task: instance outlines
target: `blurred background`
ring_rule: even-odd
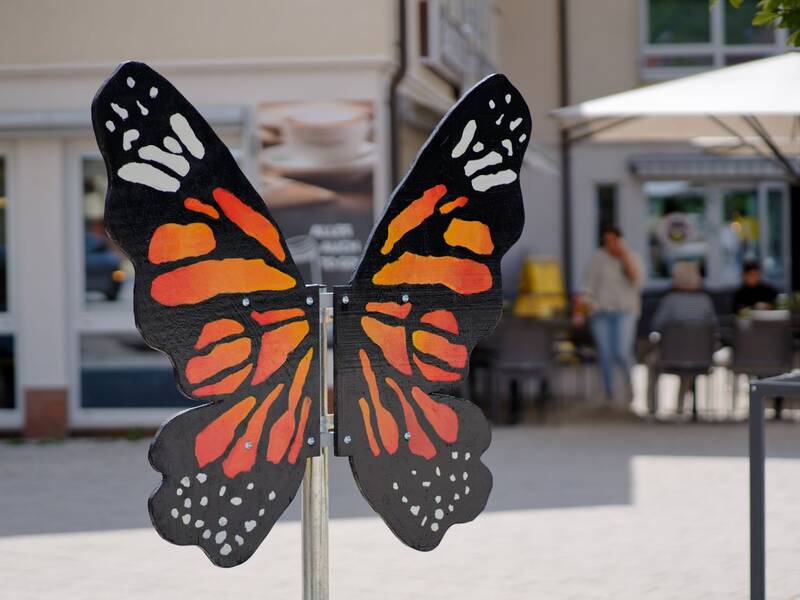
[[[145,346],[136,330],[132,311],[133,269],[104,232],[105,169],[91,131],[89,108],[94,94],[120,61],[145,60],[176,85],[219,133],[278,221],[297,263],[311,282],[344,284],[361,254],[366,237],[393,189],[440,118],[469,87],[493,71],[506,73],[533,109],[533,134],[520,177],[527,216],[523,236],[502,262],[507,311],[496,334],[474,352],[468,393],[497,424],[522,423],[528,427],[498,429],[497,480],[510,484],[495,510],[539,510],[526,524],[534,529],[543,508],[631,504],[638,493],[629,462],[641,452],[660,455],[643,481],[696,479],[696,500],[702,503],[703,473],[714,472],[714,460],[740,461],[716,493],[745,495],[747,379],[794,369],[800,328],[793,290],[800,288],[800,240],[791,235],[800,213],[790,205],[797,196],[797,112],[771,106],[785,84],[796,90],[800,69],[783,29],[752,25],[758,3],[693,0],[265,0],[207,1],[0,0],[0,430],[12,437],[53,438],[152,430],[190,401],[177,393],[168,359]],[[620,229],[629,249],[641,258],[641,306],[630,387],[603,403],[596,346],[578,311],[584,272],[610,224]],[[696,339],[706,350],[684,371],[653,356],[652,316],[670,288],[674,265],[694,263],[717,316],[715,330]],[[72,521],[42,528],[26,509],[27,493],[16,492],[1,513],[17,510],[23,524],[2,529],[10,536],[95,529],[78,492]],[[785,421],[777,433],[785,476],[797,480],[800,450],[794,441],[797,414],[789,398],[769,407],[768,415]],[[712,540],[738,549],[714,567],[746,573],[744,505],[736,501],[724,527],[733,537]],[[752,264],[775,294],[768,306],[738,306],[734,295]],[[0,470],[10,457],[53,476],[57,456],[0,447]],[[559,597],[559,580],[529,596],[526,581],[509,579],[500,562],[495,575],[510,585],[507,597]],[[649,429],[653,417],[672,425],[685,423],[676,396],[688,390],[697,427],[689,430]],[[649,597],[647,583],[667,574],[660,556],[645,564],[638,596],[613,586],[616,597]],[[675,540],[675,569],[691,579],[696,560]],[[119,527],[147,527],[138,495]],[[696,472],[674,463],[659,471],[667,457],[701,455]],[[775,576],[782,592],[800,593],[799,581],[786,570]],[[121,469],[146,446],[108,456]],[[734,597],[722,583],[692,597]],[[538,479],[524,456],[537,452],[536,465],[555,479]],[[590,546],[579,536],[564,542],[575,554]],[[745,348],[780,348],[767,356],[748,356]],[[589,583],[562,597],[592,597]],[[70,445],[79,465],[93,450]],[[584,481],[586,488],[571,489],[567,472]],[[637,527],[625,518],[609,536]],[[673,511],[686,500],[679,496],[663,500]],[[150,482],[142,454],[138,483]],[[587,555],[577,561],[603,579]],[[643,541],[634,536],[619,542],[631,550]],[[561,525],[571,532],[583,516]],[[348,507],[342,516],[367,516]],[[99,529],[115,527],[110,516]]]

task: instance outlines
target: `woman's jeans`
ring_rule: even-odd
[[[618,365],[623,371],[626,383],[630,385],[633,362],[633,355],[632,351],[636,320],[631,312],[625,311],[603,311],[594,313],[591,317],[590,324],[598,355],[604,390],[607,398],[612,398],[613,391],[614,365]]]

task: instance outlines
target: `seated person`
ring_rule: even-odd
[[[763,282],[761,270],[758,261],[747,261],[743,267],[742,285],[736,290],[733,300],[734,305],[733,308],[735,313],[738,313],[744,309],[752,309],[765,310],[774,308],[777,296],[777,290],[770,285]]]
[[[651,329],[659,333],[669,323],[682,322],[705,323],[710,324],[716,334],[718,327],[718,319],[710,296],[702,290],[702,280],[696,262],[677,262],[672,269],[672,290],[661,299],[651,322]],[[650,372],[648,390],[648,405],[650,412],[654,414],[657,409],[656,399],[657,357],[653,355],[647,360],[650,364]],[[681,377],[677,407],[677,412],[682,414],[685,394],[693,388],[693,377]]]
[[[702,280],[695,262],[682,261],[675,264],[672,270],[672,280],[673,288],[660,301],[653,317],[651,327],[652,331],[660,331],[666,323],[678,321],[707,322],[716,329],[718,325],[717,316],[710,296],[702,290]]]

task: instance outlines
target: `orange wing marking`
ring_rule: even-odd
[[[405,319],[411,311],[412,305],[411,303],[400,304],[395,302],[368,302],[365,309],[369,312],[377,312],[386,315],[395,317],[399,319]]]
[[[378,431],[383,445],[389,454],[394,454],[397,450],[399,439],[398,427],[392,415],[381,403],[376,378],[371,366],[368,356],[364,349],[359,349],[359,356],[362,368],[362,372],[367,383],[370,397],[375,410],[378,427]]]
[[[399,240],[407,233],[417,227],[433,214],[436,203],[444,196],[447,190],[445,186],[440,184],[425,191],[421,197],[413,201],[391,220],[388,226],[387,237],[386,241],[381,249],[382,254],[388,254]]]
[[[406,375],[412,375],[412,370],[408,358],[405,326],[391,326],[369,316],[364,316],[361,320],[362,327],[371,341],[378,345],[387,361],[396,369]]]
[[[261,337],[261,347],[257,362],[257,367],[252,381],[254,385],[264,381],[284,365],[290,353],[296,349],[309,332],[309,324],[307,320],[303,320],[286,324],[266,332]]]
[[[373,284],[386,286],[408,284],[442,284],[457,293],[465,295],[479,293],[491,289],[492,283],[491,273],[487,266],[474,260],[447,256],[440,257],[432,256],[426,256],[405,252],[398,259],[383,266],[372,278]]]
[[[206,215],[214,219],[219,219],[219,212],[213,207],[203,202],[196,198],[189,197],[184,200],[184,206],[186,209]]]
[[[442,214],[448,214],[454,210],[461,207],[465,206],[469,200],[466,197],[462,196],[455,199],[440,206],[439,211]]]
[[[227,477],[232,478],[243,472],[249,472],[255,463],[257,452],[265,421],[270,407],[280,394],[284,386],[281,382],[274,388],[253,414],[249,421],[245,432],[237,441],[223,463],[223,471]]]
[[[280,240],[280,235],[276,227],[261,214],[243,202],[233,194],[221,188],[215,188],[212,193],[214,199],[219,205],[225,215],[249,236],[255,239],[274,254],[282,263],[285,259],[285,253]]]
[[[451,343],[445,338],[439,335],[425,331],[418,330],[413,332],[412,337],[412,342],[415,348],[422,352],[436,357],[453,367],[458,368],[463,368],[466,364],[468,356],[467,350],[465,346]]]
[[[218,417],[198,434],[195,439],[195,457],[200,468],[220,457],[228,447],[233,438],[235,431],[238,426],[252,410],[255,404],[255,397],[249,396],[238,403]]]
[[[311,403],[310,397],[306,396],[303,401],[299,422],[288,456],[288,460],[290,464],[294,464],[304,443],[306,424],[308,420]]]
[[[251,371],[254,366],[248,365],[243,368],[225,377],[217,383],[198,388],[193,393],[194,396],[201,397],[224,394],[228,394],[236,391],[241,384]]]
[[[485,255],[489,255],[494,251],[494,247],[489,227],[485,224],[479,221],[467,221],[455,218],[450,223],[444,235],[445,242],[452,247],[463,247],[477,254]]]
[[[442,309],[425,313],[420,320],[422,323],[427,324],[456,335],[459,333],[458,323],[454,314],[450,311]]]
[[[271,310],[262,312],[252,311],[250,316],[259,324],[265,326],[291,319],[293,318],[305,316],[305,312],[299,308],[292,308],[288,309]]]
[[[461,378],[460,374],[455,372],[445,370],[425,362],[415,353],[413,357],[414,362],[424,377],[430,381],[454,382],[460,380]]]
[[[195,384],[202,382],[223,370],[243,362],[249,356],[252,345],[250,340],[246,338],[240,338],[234,341],[218,344],[207,354],[193,357],[187,363],[185,371],[187,379],[190,383]]]
[[[434,400],[418,387],[412,387],[412,396],[422,410],[426,418],[431,424],[439,437],[446,442],[453,443],[457,440],[459,424],[457,415],[454,410],[447,405]]]
[[[249,293],[259,291],[281,291],[293,288],[297,282],[292,277],[268,265],[261,259],[230,258],[221,260],[207,260],[174,269],[158,276],[153,281],[151,287],[151,295],[155,301],[166,306],[174,306],[199,303],[221,294],[240,293]]]
[[[205,324],[194,347],[199,350],[213,343],[232,335],[244,332],[244,327],[237,321],[230,319],[219,319]]]
[[[310,348],[299,362],[288,394],[288,409],[276,420],[271,429],[266,457],[268,461],[277,464],[281,461],[288,448],[295,430],[295,413],[309,370],[314,348]]]
[[[436,449],[430,439],[420,425],[418,421],[415,413],[398,384],[392,379],[386,376],[385,380],[398,398],[401,404],[405,419],[407,430],[411,435],[409,442],[409,449],[414,454],[429,459],[433,458],[436,454]]]
[[[185,258],[202,256],[211,252],[216,246],[216,241],[211,228],[202,223],[192,223],[185,225],[173,223],[167,223],[158,227],[154,232],[151,238],[148,251],[148,260],[154,264],[160,264],[180,260]]]
[[[370,416],[370,410],[368,402],[362,397],[359,400],[359,407],[361,411],[370,448],[371,451],[374,456],[378,456],[380,453],[380,449],[377,443],[372,426]]]

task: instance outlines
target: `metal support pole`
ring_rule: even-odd
[[[763,395],[758,388],[758,383],[750,385],[749,424],[750,490],[750,596],[751,600],[765,600],[765,476],[764,472],[765,458]]]
[[[329,358],[327,348],[327,324],[332,321],[332,293],[322,291],[320,295],[320,413],[319,417],[321,455],[307,459],[302,489],[301,520],[302,540],[303,600],[329,600],[329,556],[328,533],[329,507],[329,454],[331,443],[332,420],[327,409],[327,362]]]

